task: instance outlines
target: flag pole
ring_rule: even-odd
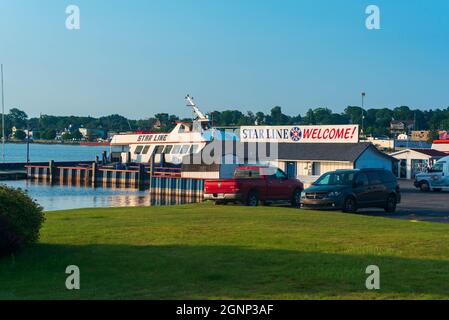
[[[1,80],[2,98],[2,159],[4,163],[5,161],[5,118],[4,99],[4,85],[3,68],[3,64],[1,64]]]

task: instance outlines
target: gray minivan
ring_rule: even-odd
[[[356,169],[352,170],[340,170],[327,173],[323,175],[310,187],[302,192],[301,197],[301,208],[329,209],[337,209],[346,212],[355,212],[361,208],[382,208],[387,212],[392,213],[396,211],[396,206],[401,200],[400,188],[397,179],[390,170],[379,169]]]

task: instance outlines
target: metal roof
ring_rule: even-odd
[[[318,143],[314,144],[308,143],[294,145],[290,143],[283,143],[279,144],[278,154],[278,158],[282,160],[301,160],[308,161],[312,160],[321,161],[342,161],[355,162],[365,151],[370,150],[392,161],[397,161],[396,159],[380,151],[370,142],[362,142],[358,143]]]

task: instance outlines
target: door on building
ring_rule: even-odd
[[[287,176],[290,178],[296,178],[297,176],[297,167],[296,162],[287,162],[286,166]]]
[[[315,176],[320,176],[321,174],[321,166],[319,162],[313,162],[312,169],[312,175]]]
[[[400,175],[399,177],[403,179],[407,179],[407,160],[405,159],[401,159],[400,162]]]

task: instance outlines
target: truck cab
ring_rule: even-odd
[[[416,188],[419,188],[422,192],[435,191],[441,191],[442,189],[449,188],[449,156],[441,159],[425,172],[416,175],[414,184]]]

